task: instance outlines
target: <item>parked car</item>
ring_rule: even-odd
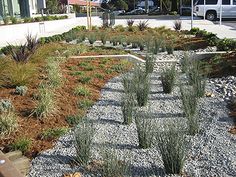
[[[155,7],[157,8],[152,8],[154,9],[150,10],[148,14],[151,15],[160,15],[161,14],[160,7]]]
[[[126,13],[126,15],[141,15],[146,13],[144,9],[138,8],[140,9],[135,9],[131,11]]]
[[[211,21],[215,20],[220,17],[220,8],[221,0],[206,0],[205,11],[205,16],[207,20],[211,20]],[[222,0],[222,18],[236,18],[236,0]],[[200,17],[204,17],[204,0],[198,0],[195,4],[194,11],[195,15]]]
[[[120,15],[125,13],[125,10],[117,10],[115,11],[112,12],[117,16],[118,15]]]

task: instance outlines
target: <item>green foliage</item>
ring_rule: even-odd
[[[118,176],[122,177],[130,174],[130,163],[125,159],[120,159],[117,154],[116,154],[114,150],[105,150],[102,155],[103,159],[102,172],[102,176],[107,177],[114,177]]]
[[[76,76],[84,75],[84,72],[82,71],[76,71],[72,73],[71,74],[71,75]]]
[[[42,84],[41,86],[40,84],[39,90],[38,103],[34,111],[34,112],[39,119],[44,118],[51,114],[52,113],[56,111],[56,107],[55,102],[53,90],[47,86]]]
[[[27,93],[28,88],[25,86],[17,86],[15,92],[17,94],[23,96]]]
[[[175,123],[170,123],[164,126],[164,131],[162,132],[158,132],[156,138],[160,152],[163,163],[167,174],[180,174],[184,164],[186,151],[186,147],[185,145],[186,143],[185,136],[182,130],[182,127],[177,122]]]
[[[188,73],[190,64],[190,56],[186,53],[185,52],[183,59],[181,61],[181,69],[183,73]]]
[[[135,113],[135,119],[137,130],[139,143],[139,147],[145,149],[150,148],[153,142],[154,136],[153,125],[151,121],[151,118],[150,111],[144,113],[139,111]]]
[[[64,36],[64,38],[66,42],[70,42],[76,39],[77,39],[77,35],[76,31],[70,30],[72,31],[67,32]]]
[[[86,97],[91,95],[91,93],[89,89],[87,87],[83,86],[77,86],[75,89],[74,94],[75,92],[75,95],[81,96],[85,96]]]
[[[161,75],[161,80],[164,94],[165,93],[171,93],[174,87],[176,81],[176,77],[177,73],[175,67],[175,66],[174,64],[171,68],[167,68],[163,71]]]
[[[123,115],[124,122],[122,122],[126,125],[130,125],[132,122],[132,117],[133,109],[135,105],[133,93],[131,92],[127,92],[127,90],[123,96],[121,104],[121,107]]]
[[[63,135],[68,131],[68,128],[62,127],[64,128],[50,128],[46,130],[43,131],[39,136],[41,140],[52,140],[58,138]]]
[[[59,13],[59,1],[55,0],[47,0],[46,3],[47,8],[49,9],[51,14],[55,14]]]
[[[89,33],[89,35],[87,36],[90,44],[94,44],[95,43],[97,39],[96,38],[96,34],[94,33]]]
[[[173,43],[168,44],[166,46],[166,50],[169,55],[172,54],[173,54],[174,50],[174,48]]]
[[[85,110],[91,107],[94,103],[93,101],[88,99],[83,99],[85,100],[82,100],[78,102],[78,106],[80,109],[84,109]]]
[[[219,41],[216,46],[217,46],[217,50],[220,51],[231,51],[236,49],[236,41],[232,39],[229,39],[225,38],[221,40],[219,40]]]
[[[10,17],[4,17],[3,20],[4,24],[7,25],[10,23]]]
[[[9,134],[17,128],[17,118],[16,114],[12,111],[8,110],[10,111],[0,111],[0,137],[3,136],[7,135]]]
[[[151,56],[147,55],[145,59],[146,61],[145,65],[146,71],[147,74],[152,73],[154,69],[155,64],[155,60],[154,56]]]
[[[100,36],[101,42],[102,40],[103,45],[105,45],[107,41],[107,36],[108,34],[104,32],[102,32]]]
[[[83,117],[81,115],[77,114],[78,115],[71,115],[67,117],[66,118],[67,123],[71,126],[75,126],[80,123]]]
[[[78,81],[82,83],[82,84],[86,84],[90,83],[90,82],[92,78],[88,76],[81,76]]]
[[[12,111],[14,108],[12,103],[11,100],[7,99],[1,99],[0,102],[0,113],[5,112]]]
[[[156,38],[156,36],[153,40],[153,44],[152,49],[153,54],[158,54],[160,50],[160,48],[162,44],[163,40],[160,38]]]
[[[60,64],[61,62],[55,58],[49,58],[46,68],[47,73],[48,77],[49,84],[53,87],[58,87],[62,85],[63,80],[63,76],[61,71]]]
[[[87,165],[91,156],[91,149],[92,139],[94,134],[94,130],[91,124],[88,122],[84,120],[80,122],[77,127],[74,134],[75,138],[76,159],[76,160],[83,165]]]
[[[17,18],[12,16],[11,18],[10,16],[10,19],[12,23],[13,24],[17,24],[18,22]]]
[[[100,79],[104,79],[104,75],[103,75],[99,73],[95,73],[94,76],[96,78]]]
[[[22,138],[20,138],[10,145],[11,149],[14,150],[19,150],[23,153],[25,153],[29,150],[32,143],[31,139],[24,137]]]
[[[142,70],[140,66],[136,66],[135,70],[134,71],[134,76],[135,90],[137,102],[139,107],[145,106],[147,104],[149,92],[150,90],[150,85],[149,78],[145,71]]]

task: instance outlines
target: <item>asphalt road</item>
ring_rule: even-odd
[[[223,19],[222,22],[223,25],[229,26],[235,29],[236,29],[236,19]],[[216,21],[213,23],[218,24],[219,24],[219,21]]]

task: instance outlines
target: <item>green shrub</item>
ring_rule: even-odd
[[[25,153],[29,150],[32,143],[31,139],[24,137],[22,138],[20,138],[10,145],[11,149],[14,150],[19,150],[23,153]]]
[[[77,114],[78,115],[71,115],[66,117],[66,119],[67,123],[71,126],[75,126],[80,123],[83,117],[81,115]]]
[[[120,72],[124,71],[124,67],[125,69],[124,65],[120,64],[116,64],[112,66],[111,69],[118,73],[122,73]]]
[[[122,111],[123,115],[123,120],[124,118],[123,124],[128,125],[130,125],[132,122],[132,117],[133,109],[135,105],[133,94],[134,93],[125,93],[122,99],[121,106]]]
[[[91,95],[91,93],[89,89],[83,86],[78,86],[75,88],[75,92],[74,90],[75,95],[81,96],[85,96],[86,97]]]
[[[4,17],[3,20],[4,24],[7,25],[10,23],[10,18],[8,17]]]
[[[19,95],[24,96],[27,92],[28,88],[25,86],[17,86],[15,90],[15,93]]]
[[[104,79],[104,75],[97,73],[96,74],[95,72],[94,77],[100,79]]]
[[[145,59],[146,63],[145,62],[146,73],[148,74],[153,72],[155,64],[155,60],[154,56],[151,56],[147,55]]]
[[[114,27],[115,31],[120,32],[125,32],[125,27],[122,25],[118,25]]]
[[[64,37],[64,38],[66,42],[70,42],[76,39],[77,39],[77,33],[75,31],[71,30],[65,34]]]
[[[145,149],[150,148],[153,142],[154,134],[152,121],[151,123],[151,117],[149,112],[144,113],[138,112],[136,112],[135,115],[135,119],[137,130],[139,143],[139,147]]]
[[[50,86],[43,85],[40,85],[39,90],[39,92],[38,103],[34,112],[39,119],[44,118],[51,114],[52,113],[56,111],[56,107],[54,98],[54,94],[52,90],[48,87]]]
[[[0,111],[0,137],[6,135],[10,134],[13,131],[17,128],[17,118],[16,114],[12,111],[8,111],[6,112]]]
[[[138,106],[140,106],[141,107],[146,105],[148,100],[148,97],[150,89],[150,85],[149,78],[146,73],[146,72],[142,70],[140,66],[137,66],[134,71],[134,76],[135,90]]]
[[[41,140],[52,140],[58,138],[63,135],[68,131],[68,128],[62,127],[64,128],[50,128],[46,130],[43,131],[39,136]]]
[[[82,71],[76,71],[72,73],[71,74],[71,75],[76,76],[84,75],[84,72]]]
[[[24,20],[24,24],[25,23],[33,22],[35,20],[32,18],[27,18],[29,17],[22,19]]]
[[[96,37],[95,33],[89,33],[88,38],[90,44],[94,44],[96,41]]]
[[[88,76],[82,76],[79,78],[79,82],[83,83],[81,84],[86,84],[90,83],[90,82],[92,78]]]
[[[15,17],[10,17],[10,19],[12,23],[13,24],[17,24],[18,22],[17,18]]]
[[[176,123],[169,123],[167,126],[166,124],[163,132],[158,132],[156,138],[160,152],[163,163],[167,174],[180,174],[184,164],[186,151],[185,142],[186,144],[185,137],[185,136],[182,130],[182,127]]]
[[[102,34],[101,32],[100,38],[104,46],[106,44],[107,38],[107,33],[103,32]]]
[[[217,46],[217,50],[220,51],[228,51],[235,50],[236,48],[236,41],[232,39],[230,39],[224,38],[226,39],[219,40],[219,41],[216,46]]]
[[[89,161],[91,154],[91,149],[92,139],[94,134],[94,130],[91,124],[87,122],[85,120],[81,122],[80,122],[77,127],[74,134],[75,138],[76,159],[76,160],[83,165],[87,165]]]
[[[165,93],[171,93],[174,87],[176,81],[176,77],[177,73],[175,67],[175,66],[174,64],[171,68],[167,68],[163,71],[161,75],[161,80],[164,94]]]
[[[91,107],[94,103],[93,101],[88,99],[85,99],[78,102],[78,107],[81,109],[87,109]]]
[[[120,159],[117,154],[116,154],[114,150],[106,150],[102,155],[103,159],[102,170],[102,176],[109,177],[114,177],[118,176],[122,177],[130,174],[130,163],[125,159]]]

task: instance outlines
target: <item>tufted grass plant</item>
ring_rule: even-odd
[[[57,109],[55,101],[55,95],[53,91],[50,87],[50,86],[43,84],[42,83],[39,87],[39,91],[38,102],[36,107],[33,113],[35,113],[36,117],[40,119],[43,118],[45,118],[56,111]]]
[[[89,35],[87,37],[89,41],[89,42],[91,45],[95,43],[97,39],[96,38],[96,34],[94,33],[89,33]]]
[[[104,150],[106,151],[102,153],[103,162],[101,172],[102,172],[102,176],[110,177],[125,176],[130,174],[130,170],[131,170],[130,166],[130,162],[126,159],[128,158],[120,158],[117,153],[113,150]]]
[[[190,63],[190,56],[186,53],[184,53],[184,55],[181,61],[181,70],[183,73],[187,73],[189,71]]]
[[[135,115],[135,119],[137,130],[139,143],[139,147],[145,149],[150,148],[153,142],[154,137],[154,133],[153,129],[154,127],[151,121],[151,118],[150,111],[144,113],[140,111],[136,111]]]
[[[159,131],[157,134],[156,139],[157,143],[161,156],[164,165],[165,171],[168,174],[181,174],[185,159],[186,149],[186,142],[184,132],[182,131],[182,127],[180,126],[178,122],[170,122],[164,125],[164,131]]]
[[[80,123],[83,117],[82,115],[78,114],[74,115],[70,115],[66,117],[66,122],[71,126],[75,126]]]
[[[154,56],[151,56],[147,55],[145,59],[146,63],[145,64],[146,73],[149,74],[153,72],[155,63],[155,59]]]
[[[6,112],[1,112],[0,115],[0,137],[3,136],[3,137],[10,134],[10,133],[16,129],[18,124],[17,123],[17,117],[14,111],[10,111],[10,110]]]
[[[63,135],[68,131],[68,128],[62,127],[60,128],[50,128],[43,131],[40,135],[40,139],[43,140],[52,140],[58,138]]]
[[[60,66],[60,61],[58,59],[54,58],[49,58],[46,68],[47,73],[48,77],[49,84],[53,87],[56,87],[54,88],[61,86],[63,81],[63,78]]]
[[[161,77],[161,81],[163,89],[163,92],[166,93],[171,93],[173,89],[176,82],[177,72],[175,68],[175,65],[174,65],[169,68],[167,68],[162,72]]]
[[[103,31],[100,35],[100,38],[103,45],[105,45],[107,41],[108,37],[107,36],[108,34],[104,32]]]
[[[28,138],[24,137],[22,138],[20,138],[18,139],[10,145],[10,148],[13,150],[19,150],[23,153],[25,153],[30,149],[32,142],[32,140]]]
[[[81,109],[85,110],[89,108],[93,105],[94,102],[92,100],[86,99],[82,99],[84,100],[80,100],[78,103],[78,107]]]
[[[87,97],[91,95],[91,93],[89,89],[87,87],[83,86],[77,86],[74,91],[75,95],[80,96],[82,96]]]
[[[74,143],[76,151],[76,161],[83,165],[87,165],[89,162],[91,155],[91,149],[92,139],[94,135],[94,130],[92,124],[88,122],[88,121],[84,119],[84,120],[79,123],[76,128],[74,133],[75,139],[75,143]]]
[[[149,77],[146,73],[141,67],[142,66],[136,66],[134,70],[134,76],[135,90],[137,102],[139,107],[145,106],[146,105],[148,101],[148,97],[150,90],[150,84]]]
[[[135,104],[134,100],[133,93],[125,93],[122,98],[121,107],[123,115],[123,124],[128,125],[130,125],[132,122],[133,111]]]

